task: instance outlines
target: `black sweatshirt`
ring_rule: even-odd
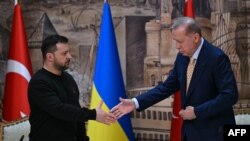
[[[88,141],[88,137],[86,136],[85,121],[96,118],[96,111],[85,108],[81,108],[79,102],[79,91],[76,83],[72,76],[67,73],[68,72],[63,71],[61,75],[56,75],[43,68],[32,77],[29,83],[28,92],[28,97],[31,111],[29,121],[31,125],[31,129],[29,137],[31,141]]]

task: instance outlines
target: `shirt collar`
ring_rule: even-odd
[[[192,57],[196,60],[197,60],[199,54],[201,49],[204,42],[204,40],[205,39],[201,38],[201,42],[199,46],[195,52]]]

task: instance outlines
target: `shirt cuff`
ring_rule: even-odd
[[[95,109],[90,109],[89,112],[89,119],[94,120],[96,120],[96,114],[97,114]]]
[[[136,98],[132,98],[133,101],[135,105],[136,109],[139,109],[139,104],[137,99]]]

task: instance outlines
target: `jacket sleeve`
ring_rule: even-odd
[[[216,115],[221,113],[222,112],[230,109],[231,111],[233,105],[237,102],[238,98],[238,92],[236,83],[229,58],[224,54],[223,54],[218,57],[217,58],[214,65],[213,74],[214,79],[216,88],[218,92],[218,94],[215,98],[208,101],[194,108],[197,119],[201,119]]]
[[[40,80],[32,80],[29,84],[28,92],[28,96],[30,104],[37,107],[43,111],[56,118],[68,121],[77,122],[84,122],[90,119],[95,119],[96,117],[96,113],[95,109],[89,110],[91,109],[85,108],[81,108],[77,106],[69,104],[64,103],[61,101],[56,93],[49,83],[49,82],[42,80],[38,79]]]
[[[178,80],[177,65],[176,61],[173,69],[169,74],[168,78],[161,84],[158,85],[154,88],[143,94],[136,97],[136,100],[137,98],[139,104],[139,108],[138,111],[141,111],[159,102],[168,97],[180,89],[180,85]]]

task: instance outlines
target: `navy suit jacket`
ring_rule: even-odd
[[[196,119],[192,120],[184,120],[182,128],[182,136],[186,136],[187,141],[223,141],[223,125],[230,124],[235,124],[234,112],[232,106],[237,102],[238,98],[238,94],[237,87],[230,61],[227,55],[220,49],[216,47],[204,40],[201,50],[197,59],[195,67],[188,92],[186,94],[186,76],[187,68],[189,61],[189,57],[183,56],[180,52],[177,56],[174,67],[172,71],[166,81],[154,88],[150,90],[146,93],[136,97],[139,103],[139,111],[143,110],[164,99],[168,97],[180,89],[181,91],[181,106],[183,110],[188,106],[193,106],[196,115]]]

